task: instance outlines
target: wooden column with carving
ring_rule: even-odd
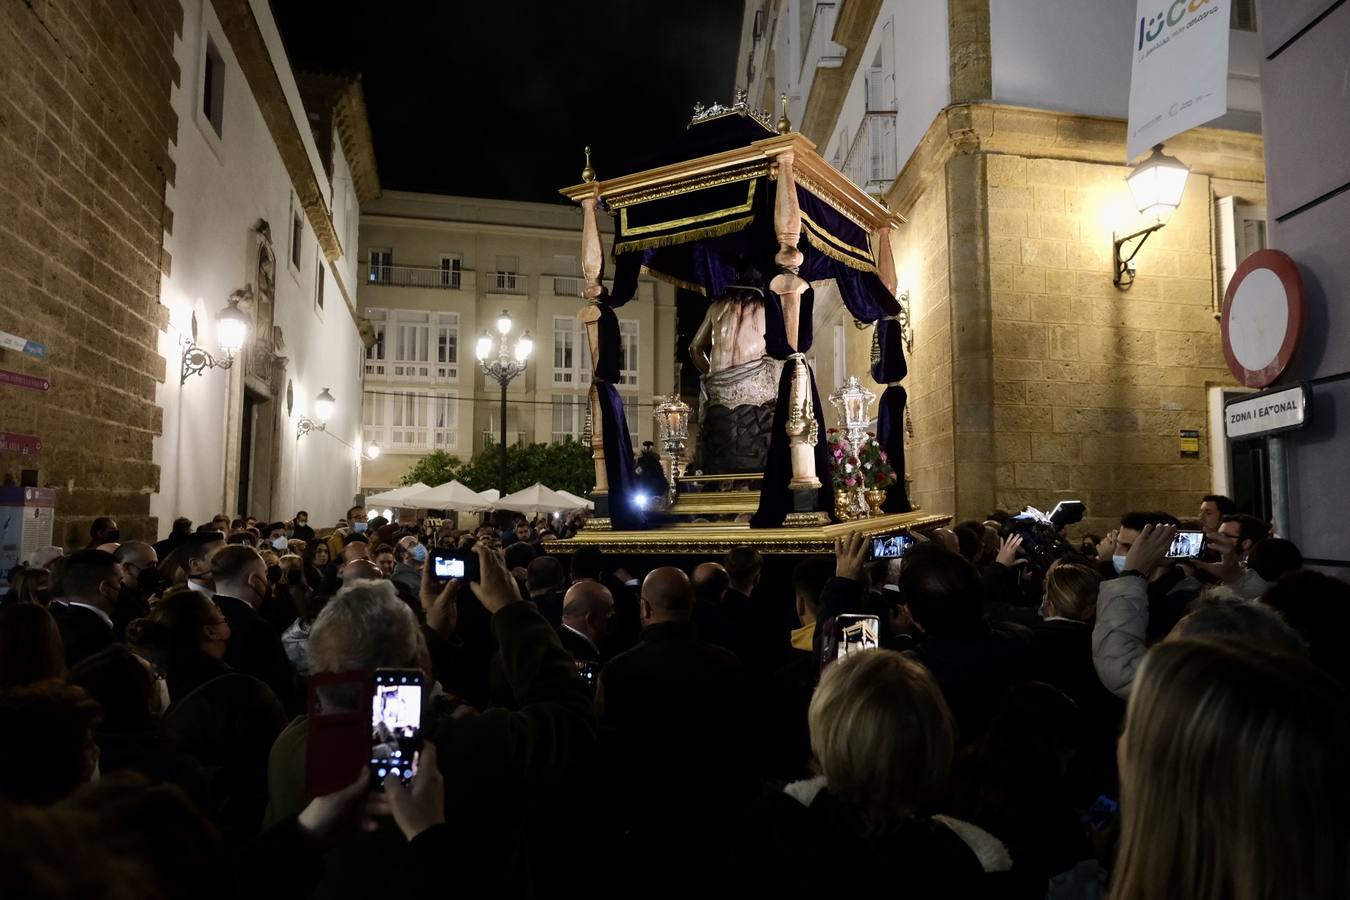
[[[599,186],[595,181],[595,173],[590,161],[590,148],[586,147],[586,167],[582,172],[583,182],[592,186],[591,194],[580,199],[582,210],[582,239],[581,266],[585,284],[581,295],[588,301],[578,312],[577,316],[582,325],[590,350],[592,365],[592,380],[588,394],[592,453],[595,471],[594,498],[607,497],[608,488],[603,441],[603,422],[598,390],[594,382],[594,371],[600,359],[599,331],[600,306],[606,293],[602,283],[604,267],[604,252],[597,219],[597,207],[599,200]]]
[[[770,283],[770,289],[780,298],[788,343],[794,351],[788,361],[794,368],[791,385],[787,426],[792,472],[789,487],[794,491],[819,489],[821,485],[816,472],[814,451],[819,433],[810,390],[810,374],[804,355],[799,350],[801,331],[801,298],[809,284],[797,274],[804,257],[798,246],[801,234],[801,215],[793,172],[794,152],[790,150],[777,155],[777,182],[775,208],[775,230],[780,246],[775,258],[779,271]]]

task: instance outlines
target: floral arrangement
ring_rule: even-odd
[[[827,442],[830,450],[833,488],[836,492],[859,490],[884,490],[896,483],[896,476],[884,450],[871,432],[856,445],[848,440],[847,435],[834,428],[827,430]]]

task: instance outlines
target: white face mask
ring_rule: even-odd
[[[287,549],[288,545],[288,539],[284,536],[279,536],[273,539],[272,544],[273,548],[279,551],[283,551]]]
[[[1125,571],[1127,557],[1124,555],[1113,555],[1112,560],[1113,566],[1117,574],[1119,574]]]
[[[169,691],[166,678],[157,678],[155,682],[155,687],[157,698],[157,711],[161,716],[167,710],[171,702]]]

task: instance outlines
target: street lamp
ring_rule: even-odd
[[[1126,179],[1139,212],[1154,220],[1153,224],[1132,234],[1121,237],[1113,236],[1114,285],[1123,290],[1132,286],[1136,269],[1133,260],[1151,234],[1163,227],[1180,204],[1190,169],[1177,159],[1162,152],[1163,144],[1157,144],[1152,149],[1150,156],[1133,169]],[[1137,239],[1138,243],[1127,257],[1122,258],[1122,248],[1125,243]]]
[[[325,431],[328,420],[335,411],[336,401],[326,386],[316,398],[314,404],[314,419],[302,415],[297,423],[297,440],[312,431]]]
[[[507,448],[506,444],[507,388],[510,382],[525,371],[525,366],[533,348],[533,341],[528,331],[516,340],[513,350],[508,353],[507,338],[514,326],[508,311],[503,310],[496,320],[497,340],[485,331],[477,340],[475,350],[483,373],[489,378],[496,380],[501,389],[500,432],[499,489],[501,496],[507,495]],[[492,358],[495,342],[496,356]]]
[[[197,323],[195,310],[191,317],[191,338],[183,354],[180,387],[192,374],[202,374],[206,369],[213,368],[229,369],[233,364],[235,355],[244,347],[250,322],[248,315],[238,308],[239,302],[248,297],[247,291],[236,291],[230,296],[227,306],[217,314],[217,338],[223,359],[217,359],[197,344]]]

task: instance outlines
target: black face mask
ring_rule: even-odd
[[[103,543],[116,543],[120,542],[120,530],[115,529],[106,533]]]
[[[140,571],[137,576],[137,587],[143,594],[147,596],[159,593],[164,587],[164,583],[160,578],[157,570],[153,568],[148,568]]]

